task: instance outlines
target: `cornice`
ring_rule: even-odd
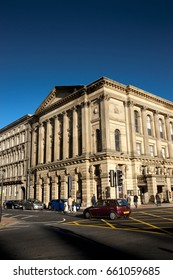
[[[120,91],[122,93],[126,94],[126,86],[122,84],[105,77],[103,77],[101,78],[96,81],[92,83],[87,86],[87,91],[89,94],[95,91],[100,89],[101,88],[105,87],[116,90]]]
[[[70,166],[74,166],[80,164],[84,164],[87,160],[88,162],[88,158],[87,158],[83,156],[79,157],[75,159],[76,158],[72,159],[74,158],[67,160],[63,160],[55,162],[48,163],[42,164],[40,164],[36,166],[31,168],[31,173],[35,171],[35,170],[40,171],[47,170],[52,171],[63,169]]]
[[[128,85],[126,88],[127,93],[128,95],[133,94],[131,95],[136,96],[149,101],[155,103],[156,103],[169,109],[173,109],[173,102],[169,101],[165,99],[155,95],[151,93],[150,93],[138,88],[131,85]]]
[[[6,126],[1,129],[0,130],[0,134],[12,129],[13,129],[20,124],[27,122],[27,123],[31,120],[33,116],[30,114],[28,114],[20,118]]]
[[[125,85],[117,82],[106,77],[101,77],[101,78],[90,84],[79,89],[77,89],[72,93],[60,100],[52,104],[48,105],[55,96],[56,94],[56,88],[54,88],[48,97],[44,100],[40,106],[35,112],[34,117],[39,117],[65,105],[71,101],[73,101],[78,98],[82,97],[83,95],[86,100],[86,96],[102,88],[106,88],[117,91],[130,98],[135,97],[135,96],[141,98],[141,100],[147,100],[155,104],[158,104],[168,109],[173,109],[173,102],[169,101],[165,99],[150,93],[131,85]]]

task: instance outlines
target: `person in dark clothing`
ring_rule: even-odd
[[[161,201],[160,197],[158,193],[157,192],[155,197],[156,201],[156,205],[158,206],[161,205]]]
[[[96,202],[96,198],[94,193],[91,199],[92,206],[95,206]]]
[[[134,201],[133,199],[135,207],[137,208],[138,204],[138,196],[136,195],[134,195]]]

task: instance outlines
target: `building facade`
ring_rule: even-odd
[[[30,196],[38,198],[46,204],[53,198],[67,198],[70,194],[73,199],[81,203],[84,207],[91,204],[91,198],[94,193],[98,199],[109,197],[122,197],[129,194],[132,198],[136,193],[142,203],[154,202],[155,193],[159,193],[163,201],[172,200],[173,182],[173,103],[130,85],[126,86],[104,77],[86,86],[59,86],[55,87],[35,112],[34,116],[30,121],[31,136]],[[122,186],[110,187],[109,173],[111,169],[116,172],[121,169],[123,176]]]
[[[4,197],[6,197],[7,189],[10,195],[18,194],[20,188],[20,198],[25,197],[37,198],[47,205],[52,198],[67,198],[71,195],[74,200],[80,203],[84,207],[91,205],[91,198],[94,193],[97,199],[121,197],[128,195],[132,198],[136,193],[139,198],[139,203],[153,203],[156,193],[160,194],[162,201],[172,201],[173,185],[173,103],[169,101],[130,85],[126,86],[110,79],[103,77],[86,86],[81,85],[71,86],[56,86],[37,109],[32,117],[26,117],[0,130],[0,149],[1,169],[5,169],[5,184],[12,186],[4,190]],[[114,179],[119,169],[122,174],[122,183],[112,187],[110,181],[110,170]],[[17,139],[23,139],[21,143]],[[16,181],[21,182],[16,185]]]
[[[5,127],[0,130],[0,170],[1,178],[3,175],[3,189],[2,200],[18,200],[25,199],[29,196],[29,192],[27,195],[28,175],[27,177],[28,172],[29,160],[29,148],[30,146],[28,142],[29,126],[28,122],[32,115],[25,115],[25,116],[12,123]]]

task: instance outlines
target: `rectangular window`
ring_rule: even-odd
[[[166,158],[166,149],[167,148],[163,147],[161,149],[161,156],[164,158]]]
[[[150,156],[154,157],[154,145],[149,145],[149,152]]]
[[[137,142],[136,145],[136,149],[137,155],[141,155],[141,143]]]

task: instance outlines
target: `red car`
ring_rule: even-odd
[[[104,217],[109,218],[113,220],[117,218],[124,217],[129,217],[131,213],[131,210],[129,205],[125,199],[107,199],[99,201],[98,201],[95,206],[91,206],[86,208],[83,213],[83,214],[86,219],[93,218],[102,218]]]

